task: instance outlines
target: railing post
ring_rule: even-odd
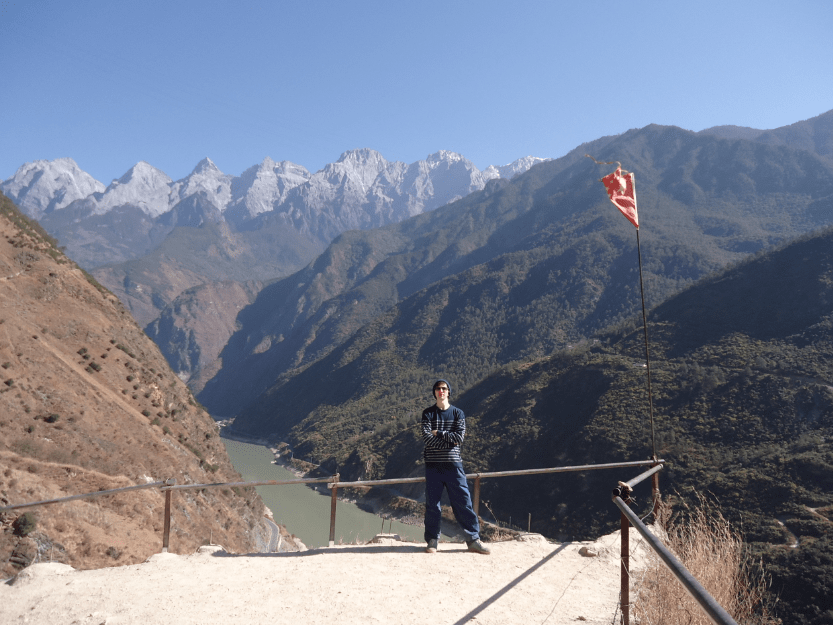
[[[473,499],[473,509],[475,513],[479,517],[480,486],[480,474],[478,473],[475,478],[474,492]]]
[[[172,491],[168,488],[165,492],[164,526],[163,533],[163,539],[162,552],[164,553],[168,552],[169,546],[171,522],[171,507]],[[176,479],[170,478],[164,483],[169,486],[176,484]]]
[[[630,523],[624,513],[620,513],[621,517],[620,525],[621,541],[621,584],[620,589],[621,599],[622,625],[629,625],[629,609],[630,605],[629,588],[629,571],[630,567],[629,560],[629,533]]]
[[[652,477],[652,491],[653,513],[654,521],[657,522],[658,520],[658,516],[661,499],[659,484],[659,474],[655,473]]]
[[[330,524],[329,547],[333,547],[335,538],[335,527],[337,499],[337,491],[338,489],[337,484],[340,479],[340,474],[338,473],[333,476],[333,483],[331,487],[331,509]]]

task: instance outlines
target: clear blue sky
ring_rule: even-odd
[[[506,164],[522,156],[559,157],[585,141],[658,122],[694,130],[727,123],[770,130],[833,110],[833,4],[830,0],[750,1],[742,0],[661,1],[323,0],[267,1],[113,0],[0,0],[0,179],[8,178],[26,161],[69,157],[106,185],[143,159],[177,180],[185,176],[208,155],[225,173],[236,175],[268,156],[318,170],[347,150],[369,146],[388,159],[411,163],[441,149],[460,152],[478,167]]]

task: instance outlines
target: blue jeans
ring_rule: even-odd
[[[455,518],[469,541],[479,540],[479,520],[473,509],[465,473],[462,467],[439,467],[431,465],[426,465],[426,491],[425,540],[438,539],[440,535],[441,519],[441,499],[443,488],[447,489]]]

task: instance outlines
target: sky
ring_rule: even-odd
[[[105,185],[144,160],[177,181],[187,175],[207,156],[224,172],[236,176],[267,158],[292,161],[315,173],[350,149],[373,148],[390,161],[415,162],[443,149],[458,152],[481,169],[529,156],[558,158],[584,142],[655,123],[695,130],[727,124],[771,130],[833,110],[833,3],[828,0],[701,0],[696,3],[662,1],[468,0],[294,0],[246,1],[0,0],[0,179],[8,179],[26,162],[68,157]]]

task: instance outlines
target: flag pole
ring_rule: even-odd
[[[644,292],[641,251],[639,235],[639,229],[637,226],[636,231],[640,285],[642,309],[644,339],[646,363],[647,382],[649,405],[649,411],[651,430],[651,437],[653,456],[653,460],[657,461],[658,457],[656,451],[655,434],[652,393],[650,358],[646,310]]]
[[[585,155],[598,164],[616,164],[617,168],[614,172],[602,178],[601,181],[604,185],[611,201],[636,228],[639,275],[646,363],[648,399],[653,459],[657,460],[653,406],[650,357],[645,300],[638,217],[634,173],[623,171],[619,162],[611,162],[601,163],[591,156]]]

